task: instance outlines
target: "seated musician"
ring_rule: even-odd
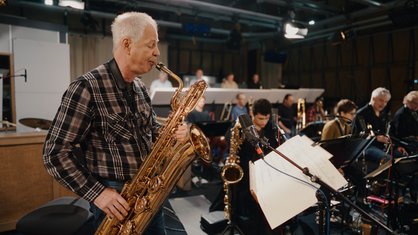
[[[354,119],[357,129],[353,129],[352,133],[359,133],[362,131],[367,131],[367,126],[371,125],[372,130],[376,134],[376,138],[370,146],[365,150],[365,154],[366,160],[377,163],[379,163],[385,156],[387,148],[385,148],[385,144],[388,144],[389,139],[386,135],[387,131],[388,115],[384,109],[391,97],[390,92],[386,89],[382,87],[378,87],[373,91],[370,103],[363,107],[358,110],[356,118]],[[397,158],[408,155],[405,149],[399,146],[398,145],[393,153],[395,158]],[[390,159],[390,149],[387,155],[387,159]]]
[[[231,120],[235,122],[239,115],[244,114],[248,114],[248,110],[246,106],[247,101],[246,96],[245,94],[241,93],[240,93],[236,95],[237,104],[232,108],[231,115]],[[233,124],[234,126],[234,123]]]
[[[251,231],[245,231],[246,234],[267,234],[271,232],[263,213],[262,212],[260,207],[251,194],[249,187],[249,161],[256,160],[257,156],[255,148],[249,141],[245,140],[237,154],[240,158],[239,164],[242,168],[244,172],[243,179],[238,183],[237,198],[236,204],[237,206],[236,212],[238,216],[243,216],[249,218],[249,227],[251,227]],[[271,123],[269,120],[271,113],[271,103],[265,99],[260,99],[254,102],[252,109],[254,115],[252,120],[260,137],[264,136],[268,139],[271,146],[276,147],[278,146]],[[228,147],[224,154],[224,158],[227,162],[229,155],[229,144],[230,140],[228,140]],[[263,148],[264,155],[270,152],[267,148]]]
[[[334,139],[347,135],[351,133],[351,126],[349,125],[353,120],[356,114],[357,107],[355,103],[347,99],[344,99],[339,101],[336,108],[337,114],[342,117],[337,117],[333,120],[326,123],[322,131],[321,140],[325,140]],[[352,181],[354,185],[358,186],[360,190],[358,192],[359,199],[365,198],[366,184],[367,182],[364,178],[365,175],[359,167],[353,166],[352,165],[339,168],[340,173],[346,176]],[[361,202],[363,200],[358,200]]]
[[[335,139],[340,137],[351,133],[351,126],[349,125],[352,121],[356,114],[357,107],[354,102],[347,99],[342,99],[344,100],[339,101],[337,105],[337,114],[342,117],[337,117],[333,120],[326,123],[322,131],[321,140]]]
[[[279,106],[278,111],[278,113],[281,119],[278,124],[279,124],[280,128],[285,132],[286,138],[291,138],[295,133],[296,135],[296,129],[294,128],[294,124],[296,120],[296,117],[293,106],[294,100],[294,96],[290,94],[286,94],[284,98],[283,104]]]
[[[199,101],[194,110],[188,115],[187,119],[188,123],[194,124],[198,122],[205,121],[212,121],[212,117],[211,119],[207,110],[204,110],[205,102],[205,97],[203,96]],[[221,152],[222,157],[227,146],[227,142],[224,140],[222,140],[218,137],[212,137],[214,138],[209,138],[211,144],[212,144],[217,147],[219,147]],[[220,159],[219,166],[223,166],[223,158],[221,157]]]
[[[396,113],[394,118],[395,136],[399,139],[408,142],[408,146],[404,148],[410,153],[415,153],[418,147],[418,117],[417,113],[418,107],[418,91],[410,91],[404,98],[403,102],[404,106],[399,109]]]
[[[313,105],[307,109],[306,114],[306,120],[308,123],[313,122],[321,121],[326,120],[325,113],[323,107],[323,97],[317,97]]]

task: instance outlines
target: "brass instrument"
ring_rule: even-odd
[[[194,152],[198,153],[204,162],[210,162],[212,159],[210,148],[206,137],[197,126],[192,125],[189,130],[189,136],[179,144],[173,134],[178,127],[182,124],[186,117],[195,107],[207,88],[207,84],[202,80],[195,83],[184,93],[181,92],[183,87],[181,79],[165,67],[162,63],[155,64],[156,68],[168,74],[174,78],[179,82],[179,86],[171,100],[171,104],[173,111],[167,118],[167,123],[161,127],[158,138],[154,144],[151,152],[142,164],[138,172],[131,181],[127,181],[120,195],[128,202],[130,209],[126,217],[122,220],[112,219],[107,215],[94,235],[136,235],[143,234],[154,216],[159,210],[175,185],[187,168],[195,158]]]
[[[305,129],[306,123],[305,106],[305,100],[301,98],[298,99],[297,108],[297,120],[296,131],[297,135],[304,127]]]
[[[239,157],[237,154],[238,151],[245,138],[244,132],[243,134],[242,132],[240,137],[240,130],[241,126],[239,120],[237,119],[235,124],[233,128],[231,128],[230,149],[229,160],[226,164],[222,169],[221,177],[225,181],[224,186],[225,196],[224,200],[225,208],[224,207],[225,215],[225,219],[231,220],[231,199],[230,184],[234,184],[239,182],[243,177],[244,173],[242,169],[238,164],[237,161],[239,161]]]
[[[253,104],[255,101],[254,97],[250,96],[248,99],[247,103],[248,107],[248,114],[251,116],[253,116],[252,108]]]
[[[227,101],[224,105],[221,115],[220,120],[229,120],[230,115],[233,105],[232,107],[232,103],[228,102]],[[224,119],[225,109],[227,112],[226,116]]]

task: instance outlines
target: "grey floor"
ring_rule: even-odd
[[[201,230],[200,225],[201,215],[209,212],[209,207],[219,191],[222,190],[223,185],[221,179],[220,174],[221,173],[214,168],[208,169],[196,168],[193,173],[200,175],[209,182],[206,182],[198,187],[194,184],[192,185],[192,189],[188,191],[184,191],[178,188],[175,193],[171,194],[166,203],[166,221],[167,235],[182,235],[186,234],[193,235],[202,235],[207,234]],[[293,219],[289,225],[291,228],[291,235],[314,235],[318,234],[318,227],[315,221],[316,214],[312,213],[303,216],[299,216]],[[338,224],[331,224],[331,229],[329,234],[335,235],[340,234],[351,234],[351,231],[348,226],[341,226]],[[94,234],[87,225],[82,232],[77,235],[81,235]],[[0,235],[22,235],[15,231],[9,231],[7,232],[0,233]],[[242,232],[246,235],[245,231]],[[380,234],[385,234],[381,232]]]

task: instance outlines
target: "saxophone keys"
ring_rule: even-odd
[[[154,193],[163,187],[163,180],[161,176],[157,176],[155,177],[154,177],[151,181],[149,185],[149,190],[147,190],[151,193]]]
[[[144,211],[149,209],[149,203],[146,197],[141,197],[143,198],[138,198],[137,202],[136,202],[134,210],[136,214],[137,212],[138,214],[144,212]]]
[[[131,222],[132,221],[127,221],[127,223],[120,228],[120,235],[131,235],[132,233],[133,226]]]
[[[229,200],[228,195],[225,195],[224,198],[224,204],[228,204],[229,202]]]

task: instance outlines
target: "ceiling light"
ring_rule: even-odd
[[[346,28],[335,33],[331,36],[328,38],[332,45],[336,45],[341,43],[345,43],[352,40],[356,37],[356,34],[354,30],[350,27],[348,28]]]
[[[80,0],[60,0],[59,5],[60,6],[66,7],[70,7],[76,9],[84,10],[84,7],[85,3]]]
[[[309,25],[314,25],[315,23],[315,21],[314,20],[310,20],[309,23]]]
[[[306,27],[299,23],[293,22],[289,22],[285,24],[285,34],[284,36],[289,39],[302,39],[307,35],[308,31],[308,30]]]

